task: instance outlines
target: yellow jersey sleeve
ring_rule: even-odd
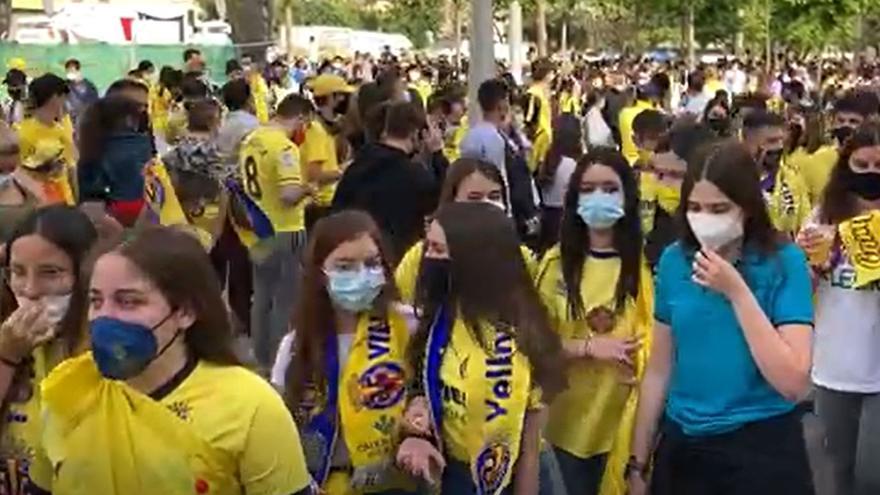
[[[423,242],[419,241],[408,250],[398,265],[395,274],[395,280],[402,302],[409,304],[414,303],[418,277],[423,253]]]
[[[292,185],[297,186],[303,184],[299,150],[293,145],[284,146],[275,163],[279,186],[288,186]]]
[[[334,158],[330,153],[336,149],[321,122],[313,122],[306,131],[305,135],[305,139],[301,146],[301,157],[304,163],[308,164],[316,162],[325,162],[330,161]]]
[[[239,466],[241,482],[246,495],[273,495],[283,493],[294,493],[307,487],[311,482],[298,432],[292,417],[279,396],[270,394],[263,394],[262,400],[253,416],[243,452],[241,453]]]

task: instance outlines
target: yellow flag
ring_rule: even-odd
[[[842,223],[838,226],[841,241],[855,271],[855,278],[854,287],[858,288],[880,279],[880,211],[875,210]]]

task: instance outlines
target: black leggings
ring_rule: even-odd
[[[677,425],[667,421],[662,429],[661,439],[655,456],[651,495],[814,495],[814,490],[807,456],[800,411],[747,424],[733,432],[703,437],[686,436]]]

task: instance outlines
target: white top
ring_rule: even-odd
[[[587,128],[587,132],[588,144],[592,146],[613,146],[613,137],[611,129],[607,124],[602,115],[600,106],[596,105],[588,111],[585,119]]]
[[[555,172],[552,184],[542,189],[544,206],[558,208],[563,208],[565,196],[571,176],[576,166],[575,160],[569,157],[562,157],[562,158]]]
[[[825,277],[820,281],[817,291],[816,314],[812,378],[817,385],[839,391],[862,393],[880,393],[880,281],[857,290],[852,288],[855,274],[848,260],[844,260],[831,271],[830,277]]]
[[[237,165],[240,145],[246,136],[259,127],[260,123],[256,116],[244,110],[238,110],[228,113],[219,131],[216,140],[218,148],[226,163],[233,166]]]
[[[688,114],[694,115],[698,117],[701,117],[707,105],[711,99],[711,95],[704,91],[696,95],[691,95],[689,94],[682,100],[684,104],[679,109],[679,115]]]
[[[292,348],[296,332],[293,328],[290,333],[284,336],[279,346],[270,376],[271,383],[279,389],[284,390],[286,379],[286,373],[292,359]],[[340,363],[339,370],[341,372],[350,353],[355,333],[346,333],[337,335],[338,353]],[[336,442],[336,448],[330,464],[334,467],[346,467],[350,465],[350,457],[344,441]],[[410,334],[414,334],[418,326],[418,321],[411,306],[400,304],[395,304],[392,309],[399,312],[407,321],[408,330]]]

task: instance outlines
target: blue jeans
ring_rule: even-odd
[[[253,303],[251,309],[251,326],[254,355],[259,366],[264,369],[271,369],[280,341],[289,330],[301,265],[300,257],[306,243],[305,231],[277,233],[273,238],[262,240],[251,252],[253,267]]]
[[[598,495],[607,462],[607,454],[600,454],[584,459],[576,456],[564,450],[555,447],[553,448],[568,495]]]
[[[451,460],[447,460],[447,464],[442,476],[442,488],[441,495],[476,495],[476,489],[469,466],[459,461]],[[502,495],[508,495],[512,493],[512,484],[502,491]]]

